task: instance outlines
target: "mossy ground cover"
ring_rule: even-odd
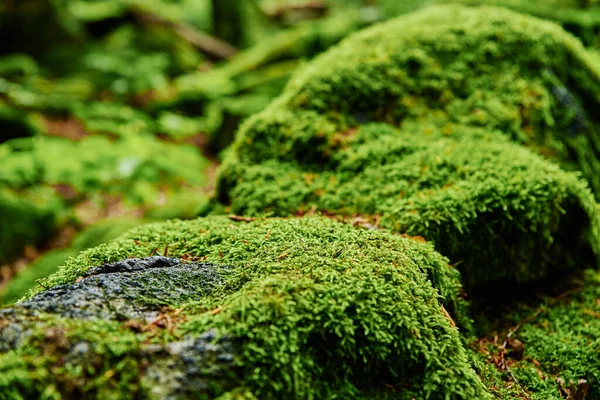
[[[472,341],[470,346],[475,362],[476,369],[490,391],[498,398],[504,399],[513,398],[550,399],[579,398],[594,399],[600,396],[600,365],[597,358],[600,333],[600,281],[597,270],[588,270],[564,280],[550,291],[546,290],[544,295],[518,303],[513,300],[509,307],[498,306],[495,313],[488,309],[487,319],[493,323],[482,337]],[[518,345],[504,345],[507,335],[512,332],[511,339]]]
[[[187,291],[192,303],[172,298],[157,280],[148,307],[168,306],[172,309],[184,308],[185,322],[178,324],[172,340],[179,335],[194,338],[212,329],[233,342],[236,353],[237,390],[248,389],[260,398],[288,396],[321,398],[333,395],[357,398],[363,391],[385,393],[396,390],[400,398],[447,395],[459,398],[486,398],[483,387],[469,365],[458,333],[441,304],[464,326],[469,324],[461,297],[459,273],[427,244],[380,231],[362,230],[321,217],[294,219],[261,219],[251,222],[234,222],[226,217],[209,217],[192,221],[175,221],[136,228],[117,240],[84,252],[41,284],[50,289],[4,311],[5,320],[25,318],[24,326],[30,323],[24,308],[35,311],[35,303],[54,290],[64,293],[94,277],[96,273],[88,276],[91,267],[134,256],[145,257],[159,249],[170,256],[207,263],[223,280],[206,292],[202,285]],[[21,388],[29,378],[34,392],[49,382],[42,380],[36,381],[35,366],[27,354],[43,351],[43,346],[27,338],[14,349],[24,367],[24,378],[15,378]],[[63,326],[60,318],[61,302],[69,298],[57,296],[54,311],[60,313],[34,329],[41,332]],[[100,389],[92,382],[85,386],[74,380],[69,383],[96,395]],[[163,283],[169,288],[175,275],[165,274]],[[108,296],[106,304],[122,304],[117,297]],[[114,322],[97,322],[98,326],[116,327]],[[47,366],[53,360],[43,357],[38,362]],[[149,301],[135,298],[131,304]],[[87,308],[93,320],[94,308]]]

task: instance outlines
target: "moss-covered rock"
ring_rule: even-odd
[[[221,172],[221,194],[228,197],[232,212],[253,215],[269,212],[282,215],[319,211],[349,217],[355,224],[374,225],[412,236],[419,236],[434,243],[437,249],[453,261],[461,263],[464,282],[471,287],[504,280],[523,282],[539,278],[561,270],[596,264],[599,222],[595,200],[586,185],[574,174],[565,172],[524,148],[492,139],[495,135],[458,127],[448,138],[420,131],[398,130],[383,124],[366,124],[348,134],[339,133],[340,146],[332,146],[327,168],[311,162],[269,160],[258,164],[230,163]]]
[[[593,111],[600,91],[599,75],[582,46],[556,25],[501,9],[440,5],[358,33],[310,64],[294,78],[281,97],[243,126],[231,153],[220,172],[218,198],[235,213],[253,215],[270,212],[280,216],[315,211],[364,218],[370,223],[431,241],[440,252],[461,265],[466,283],[475,286],[503,279],[525,281],[547,275],[556,270],[596,264],[599,222],[595,202],[584,181],[535,155],[531,150],[550,155],[568,169],[580,169],[596,190],[600,185],[596,124]],[[529,150],[508,141],[528,145]]]
[[[41,284],[49,288],[2,312],[2,345],[0,393],[28,395],[51,389],[64,396],[72,394],[164,398],[178,393],[171,391],[188,378],[201,397],[250,393],[259,398],[393,397],[398,398],[488,398],[485,390],[467,362],[465,351],[448,311],[460,325],[468,325],[460,295],[460,275],[430,245],[380,231],[357,229],[320,216],[297,219],[261,219],[250,222],[235,222],[226,217],[209,217],[192,221],[173,221],[136,228],[114,242],[86,251]],[[146,257],[158,251],[171,256],[119,261],[126,257]],[[72,362],[72,353],[85,350],[86,356]],[[61,374],[43,374],[42,370],[57,371]],[[101,377],[111,375],[109,386]]]
[[[365,30],[352,36],[311,63],[293,78],[285,92],[266,112],[255,118],[242,129],[236,148],[242,162],[255,162],[267,159],[289,159],[301,153],[312,160],[327,160],[332,143],[341,132],[367,121],[379,121],[402,127],[415,123],[451,130],[454,125],[478,126],[500,133],[543,154],[558,160],[569,169],[580,170],[596,191],[600,188],[598,122],[594,110],[599,105],[600,73],[591,57],[579,42],[555,24],[502,9],[490,7],[436,6]]]

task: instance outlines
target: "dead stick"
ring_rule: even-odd
[[[150,23],[166,26],[172,29],[178,35],[203,52],[210,56],[220,59],[228,59],[237,53],[239,50],[228,43],[200,31],[186,24],[178,23],[168,20],[145,10],[133,9],[134,14],[138,16],[143,21]]]

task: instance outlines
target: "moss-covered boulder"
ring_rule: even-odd
[[[0,394],[28,397],[41,394],[94,396],[163,398],[192,395],[202,398],[235,394],[248,398],[327,398],[333,396],[341,398],[488,398],[484,388],[470,366],[451,314],[459,325],[468,325],[460,292],[459,273],[426,243],[375,230],[357,229],[320,216],[295,219],[261,219],[242,223],[223,216],[183,222],[175,221],[136,228],[115,241],[84,252],[41,284],[47,289],[1,312],[0,335]],[[158,251],[170,257],[149,256]]]
[[[536,151],[556,159],[567,169],[580,169],[596,190],[599,186],[598,137],[594,112],[600,91],[600,77],[580,44],[556,25],[501,9],[440,5],[366,30],[353,36],[311,63],[290,84],[282,96],[244,125],[219,175],[218,198],[235,213],[253,215],[269,212],[282,216],[316,211],[365,219],[368,223],[432,241],[439,251],[460,264],[469,287],[503,280],[526,281],[578,266],[595,265],[598,240],[598,214],[594,199],[583,180],[536,155]]]
[[[578,41],[555,24],[499,8],[487,7],[438,6],[428,8],[355,34],[311,63],[293,78],[283,95],[266,112],[255,118],[242,129],[236,148],[240,161],[252,163],[267,159],[292,159],[299,154],[313,161],[326,161],[339,134],[366,121],[378,121],[401,127],[416,123],[450,132],[456,124],[480,127],[506,136],[560,162],[565,168],[582,171],[596,192],[600,187],[598,121],[595,110],[600,103],[600,72],[588,53]]]
[[[332,146],[327,167],[306,161],[270,160],[256,164],[230,163],[221,173],[221,191],[233,212],[251,215],[271,212],[281,215],[305,214],[317,211],[349,217],[355,224],[383,228],[432,241],[440,252],[461,265],[464,281],[470,288],[500,281],[526,282],[557,272],[587,265],[596,265],[599,221],[595,201],[585,182],[520,146],[491,139],[495,135],[458,127],[447,138],[421,131],[399,130],[384,124],[371,124],[339,134],[340,145]]]

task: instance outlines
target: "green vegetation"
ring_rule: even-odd
[[[0,11],[0,35],[16,38],[0,50],[0,188],[17,192],[24,202],[23,211],[36,201],[40,190],[57,205],[55,224],[6,249],[0,249],[2,262],[11,261],[21,254],[25,245],[37,246],[49,237],[49,233],[70,226],[82,227],[101,217],[120,215],[125,208],[127,214],[144,215],[150,219],[195,218],[206,206],[211,184],[208,169],[214,169],[219,152],[228,146],[239,123],[253,113],[263,109],[281,90],[302,59],[313,57],[353,31],[374,21],[360,1],[352,2],[353,8],[339,7],[343,2],[332,1],[324,10],[296,9],[277,2],[265,1],[251,5],[237,0],[232,2],[152,0],[78,1],[23,0],[8,3]],[[229,43],[223,42],[230,30],[237,30],[242,40]],[[237,14],[235,20],[226,12]]]
[[[270,212],[280,215],[291,215],[317,211],[349,217],[349,222],[374,225],[433,242],[438,250],[460,266],[465,284],[470,288],[503,280],[523,282],[540,278],[557,271],[597,264],[596,256],[600,225],[595,201],[583,181],[521,147],[494,139],[497,133],[485,134],[480,131],[459,127],[445,137],[432,130],[429,135],[421,130],[395,129],[388,125],[371,123],[330,137],[339,142],[321,150],[323,155],[321,163],[304,160],[282,161],[270,160],[254,165],[231,160],[221,171],[221,195],[230,199],[231,211],[238,214],[257,215]],[[291,151],[281,151],[281,156],[306,155],[295,145]],[[309,135],[327,132],[326,127],[318,131],[306,129],[304,139],[311,141]],[[309,155],[319,158],[318,149]],[[271,140],[272,136],[263,136],[264,140]],[[269,117],[264,113],[262,122]]]
[[[208,289],[202,284],[186,293],[193,303],[172,302],[170,279],[178,279],[176,274],[164,274],[163,282],[155,281],[154,294],[148,306],[185,307],[186,322],[177,325],[173,334],[161,339],[173,341],[181,334],[193,338],[215,329],[219,337],[231,339],[236,350],[236,390],[248,389],[258,397],[278,397],[285,396],[322,398],[336,394],[343,397],[357,397],[363,390],[387,393],[386,383],[402,390],[402,398],[423,397],[437,398],[441,393],[459,398],[487,398],[483,387],[469,366],[458,333],[440,307],[440,301],[465,325],[464,304],[460,297],[459,275],[430,245],[384,232],[362,230],[324,218],[280,219],[262,219],[252,222],[232,222],[228,217],[209,217],[190,221],[173,221],[136,228],[117,240],[84,252],[41,283],[49,290],[13,307],[27,327],[27,311],[54,289],[63,294],[53,298],[55,312],[60,312],[62,300],[68,304],[68,286],[59,286],[79,281],[74,285],[83,285],[101,271],[89,274],[91,267],[133,256],[143,257],[160,248],[174,257],[201,260],[222,278]],[[29,379],[32,393],[49,384],[61,391],[52,376],[38,376],[35,372],[40,366],[52,368],[54,357],[33,359],[44,353],[45,344],[35,341],[49,331],[63,329],[67,338],[78,334],[76,329],[89,329],[88,322],[78,327],[53,315],[35,328],[38,332],[12,350],[0,369],[14,366],[16,357],[21,365],[21,375],[11,380],[12,387],[24,387]],[[105,349],[114,334],[123,347],[117,365],[136,365],[131,334],[117,335],[134,324],[128,323],[116,332],[100,336],[99,343],[92,343],[96,356],[108,363],[115,354]],[[72,366],[66,364],[61,368],[64,388],[75,386],[85,394],[96,395],[104,388],[95,381],[70,377]],[[115,322],[97,321],[94,329],[115,329]],[[121,302],[107,293],[104,301],[118,307]],[[117,275],[113,272],[102,278],[103,287],[110,287],[108,280]],[[121,296],[127,297],[128,285],[123,280]],[[141,343],[146,332],[136,335],[136,343]],[[85,296],[86,290],[81,286],[76,294]],[[11,311],[3,316],[10,323]],[[68,350],[53,349],[55,355]],[[126,389],[133,396],[136,390]],[[141,270],[151,273],[153,268]]]
[[[423,128],[436,128],[440,131],[452,131],[454,126],[474,126],[501,133],[509,138],[561,163],[567,169],[581,171],[595,192],[600,188],[598,126],[594,111],[599,102],[600,72],[590,56],[578,41],[553,24],[498,8],[472,8],[457,6],[442,6],[430,8],[361,32],[320,57],[297,74],[280,98],[264,113],[254,117],[241,131],[234,149],[242,162],[254,162],[289,157],[301,153],[312,161],[319,161],[325,156],[336,135],[365,122],[378,121],[401,127],[416,124]],[[271,152],[272,145],[285,151]],[[280,127],[285,120],[291,125]]]
[[[60,212],[61,204],[53,199],[45,190],[37,190],[30,195],[31,199],[24,200],[15,193],[5,190],[0,190],[0,213],[2,220],[0,227],[0,263],[4,263],[18,255],[24,250],[26,246],[39,244],[54,231],[56,221]]]
[[[130,229],[143,223],[143,220],[132,218],[109,218],[98,222],[88,227],[82,232],[76,236],[70,246],[65,249],[58,249],[47,252],[30,264],[24,269],[20,271],[10,280],[5,288],[0,293],[0,304],[10,305],[22,298],[28,291],[36,286],[39,279],[46,278],[52,274],[71,257],[75,257],[81,252],[85,250],[99,245],[115,238]]]
[[[600,74],[581,45],[555,25],[498,8],[472,8],[440,5],[357,33],[307,66],[297,74],[279,99],[244,125],[220,173],[218,195],[235,213],[257,215],[267,212],[284,215],[317,211],[377,220],[382,227],[435,242],[438,250],[460,264],[468,287],[500,280],[524,281],[544,276],[556,270],[598,264],[592,251],[598,244],[598,220],[595,203],[582,182],[516,145],[505,143],[504,137],[561,162],[567,169],[580,170],[597,194],[600,187],[600,150],[594,113],[600,89]]]
[[[600,278],[598,274],[600,241],[600,118],[599,5],[598,1],[541,0],[321,0],[25,0],[5,2],[0,9],[0,35],[15,38],[0,49],[0,293],[4,308],[0,309],[0,399],[122,398],[185,399],[329,398],[390,399],[545,399],[590,400],[600,397]],[[400,13],[405,15],[353,35],[352,31]]]
[[[600,278],[597,270],[589,270],[571,280],[571,288],[554,297],[546,296],[540,300],[521,304],[512,304],[510,309],[502,308],[503,313],[489,316],[491,320],[496,320],[496,328],[489,331],[481,338],[473,341],[471,348],[476,369],[487,387],[499,399],[520,398],[524,389],[531,400],[577,398],[596,399],[600,394],[600,364],[598,358],[600,326]],[[513,341],[518,340],[524,347],[516,354],[509,344],[503,352],[503,342],[509,331],[520,325],[520,329],[511,337]],[[498,368],[497,364],[503,359],[509,367],[510,372],[504,368]],[[515,384],[515,377],[521,387]]]
[[[409,12],[425,6],[429,6],[433,4],[442,4],[455,3],[472,6],[488,5],[507,8],[525,14],[531,15],[558,23],[566,30],[577,36],[587,46],[600,47],[600,42],[598,36],[600,29],[600,4],[594,0],[406,0],[402,1],[388,0],[381,0],[382,13],[386,16],[395,16]]]

